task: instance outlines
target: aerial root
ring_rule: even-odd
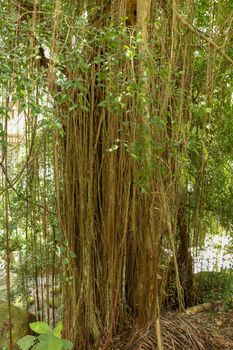
[[[211,334],[200,329],[189,320],[189,316],[182,314],[169,314],[161,318],[161,330],[163,345],[163,350],[210,350],[218,349]],[[114,350],[157,350],[156,332],[155,327],[150,327],[139,330],[135,327],[129,332],[125,332],[122,336],[117,339],[113,340],[112,345],[109,349]]]

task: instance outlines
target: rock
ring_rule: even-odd
[[[28,325],[29,313],[25,311],[23,311],[18,308],[14,306],[11,307],[12,321],[12,335],[14,347],[14,349],[18,349],[17,345],[16,344],[17,340],[29,333],[28,332]],[[0,350],[4,347],[8,348],[9,336],[8,310],[8,307],[6,302],[4,301],[0,301]]]

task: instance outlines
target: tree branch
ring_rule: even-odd
[[[223,51],[221,47],[209,37],[205,34],[197,29],[191,24],[183,18],[175,8],[175,14],[179,21],[185,26],[192,32],[196,34],[200,37],[206,41],[217,50],[219,50],[221,54],[226,60],[232,64],[233,64],[233,59]]]

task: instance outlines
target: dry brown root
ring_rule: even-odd
[[[170,314],[161,318],[161,329],[163,346],[163,350],[209,350],[220,349],[215,347],[212,335],[198,328],[189,320],[189,316],[184,314]],[[139,330],[135,328],[121,336],[115,342],[113,339],[112,346],[108,349],[115,350],[157,350],[156,332],[155,327],[151,327]]]

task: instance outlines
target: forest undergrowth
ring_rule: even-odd
[[[183,314],[175,312],[165,314],[161,319],[161,328],[164,350],[168,350],[172,349],[183,350],[187,349],[192,350],[233,350],[233,308],[229,308],[228,310],[224,310],[223,303],[220,303],[219,305],[211,310],[198,312],[192,315],[184,313]],[[124,350],[137,350],[141,349],[146,350],[157,349],[156,332],[152,328],[148,327],[144,329],[129,329],[120,335],[113,339],[107,348],[113,350],[123,349]],[[99,349],[105,349],[101,345]]]

